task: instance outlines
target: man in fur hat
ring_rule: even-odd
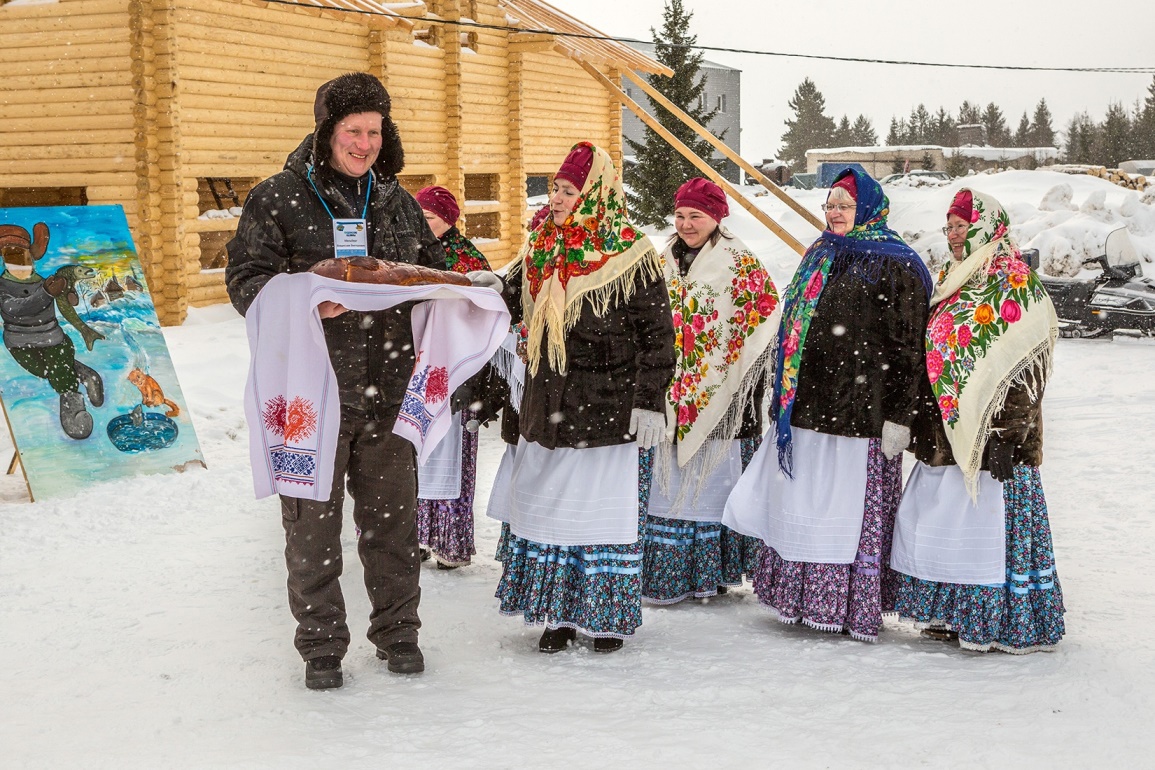
[[[341,661],[351,640],[338,579],[343,569],[340,536],[345,487],[354,501],[353,516],[360,533],[358,547],[372,609],[368,637],[393,673],[419,673],[425,665],[417,644],[420,560],[415,520],[416,476],[414,447],[392,431],[415,360],[409,305],[362,314],[328,301],[319,306],[331,361],[340,390],[341,422],[332,494],[325,503],[281,496],[290,608],[298,624],[294,643],[306,664],[305,683],[312,690],[342,685]],[[289,157],[282,172],[255,186],[247,199],[235,237],[228,245],[227,288],[234,305],[243,315],[264,285],[276,274],[301,272],[325,258],[360,255],[445,269],[445,254],[425,221],[421,207],[397,182],[404,160],[400,137],[390,117],[390,96],[375,76],[350,72],[320,87],[314,106],[316,128]]]

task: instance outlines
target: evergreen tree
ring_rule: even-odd
[[[1012,139],[1012,146],[1017,147],[1030,147],[1033,134],[1031,123],[1026,111],[1024,111],[1020,120],[1019,125]]]
[[[886,141],[886,146],[894,146],[903,144],[904,139],[905,123],[892,116]]]
[[[930,135],[930,143],[945,147],[956,147],[958,143],[957,125],[953,117],[944,107],[940,107],[932,120],[932,125]]]
[[[1001,110],[995,103],[990,102],[983,113],[981,121],[984,126],[986,133],[987,145],[994,147],[1007,147],[1011,141],[1011,134]]]
[[[1093,156],[1096,163],[1115,169],[1120,162],[1129,159],[1131,122],[1126,110],[1121,103],[1112,103],[1108,107],[1105,118],[1098,131],[1093,144]]]
[[[626,139],[637,160],[635,166],[625,168],[624,181],[631,190],[629,205],[638,223],[665,229],[677,189],[690,178],[702,175],[698,169],[669,145],[663,138],[647,126],[642,143]],[[689,25],[693,14],[684,9],[683,0],[666,0],[661,31],[651,29],[656,49],[656,59],[674,71],[672,78],[656,76],[650,81],[656,89],[700,125],[707,126],[716,115],[717,110],[706,110],[702,98],[705,82],[699,73],[703,55],[689,47],[696,43],[696,36],[689,33]],[[651,112],[663,126],[701,158],[710,160],[714,149],[692,129],[647,96],[650,102]],[[722,166],[722,161],[710,161],[716,168]]]
[[[1072,163],[1085,164],[1094,162],[1093,155],[1098,129],[1094,122],[1086,112],[1081,112],[1073,116],[1068,124],[1065,132],[1064,153],[1066,163]]]
[[[1153,77],[1152,82],[1148,88],[1148,94],[1144,101],[1141,114],[1136,122],[1135,131],[1137,142],[1136,155],[1142,159],[1150,159],[1155,158],[1155,77]]]
[[[878,138],[871,122],[865,115],[860,114],[855,121],[851,129],[852,139],[853,146],[877,146],[878,142]],[[1155,110],[1153,110],[1151,115],[1155,116]]]
[[[825,114],[825,99],[813,81],[806,77],[798,87],[788,104],[794,115],[793,120],[785,120],[787,130],[782,137],[779,158],[789,163],[792,169],[798,172],[804,171],[806,167],[805,153],[809,149],[830,147],[836,127],[833,119]]]
[[[831,146],[838,147],[843,147],[854,146],[852,127],[847,116],[844,113],[834,132]]]
[[[970,125],[983,123],[981,108],[977,105],[973,104],[965,100],[960,107],[957,121],[958,125]]]
[[[1030,146],[1039,147],[1050,147],[1055,146],[1055,134],[1052,122],[1052,116],[1044,98],[1040,100],[1036,107],[1032,121]]]
[[[909,125],[910,133],[908,142],[911,144],[926,144],[931,143],[932,125],[932,119],[930,114],[924,104],[920,103],[917,107],[912,110],[909,121]]]

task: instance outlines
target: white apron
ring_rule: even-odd
[[[929,581],[974,585],[1004,584],[1005,580],[1005,510],[1002,484],[985,471],[979,473],[977,503],[971,500],[962,471],[957,465],[934,467],[919,462],[912,472],[905,488],[896,520],[890,567],[901,573]]]
[[[424,463],[418,463],[418,498],[426,500],[455,500],[461,497],[462,477],[462,458],[464,431],[461,413],[457,412],[452,414],[449,430],[438,443]]]
[[[510,528],[514,535],[537,543],[571,546],[633,544],[638,540],[638,449],[636,443],[584,449],[566,448],[548,449],[523,439],[519,441],[512,470],[511,487]]]
[[[676,497],[684,482],[684,475],[687,469],[680,468],[676,462],[670,462],[669,487],[667,493],[661,490],[662,485],[655,481],[651,486],[649,502],[649,515],[665,518],[713,523],[721,521],[726,502],[742,473],[741,456],[741,440],[730,440],[731,447],[728,455],[703,482],[695,497],[695,485],[691,484],[683,491],[681,504],[674,509],[672,497]]]
[[[793,480],[779,470],[777,446],[772,431],[768,434],[727,501],[722,523],[742,534],[759,537],[785,560],[812,563],[850,564],[854,561],[861,533],[864,512],[870,439],[835,436],[793,427]]]
[[[504,523],[509,523],[510,517],[512,476],[517,446],[507,444],[490,492],[486,513],[488,517]]]

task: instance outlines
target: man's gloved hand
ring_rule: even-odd
[[[54,297],[60,296],[67,288],[67,280],[62,276],[58,275],[54,275],[43,280],[44,287],[48,294]]]
[[[665,434],[666,418],[664,413],[634,408],[631,412],[629,433],[635,434],[638,447],[644,451],[655,447]]]
[[[493,289],[499,293],[503,291],[504,284],[501,278],[491,271],[470,271],[465,274],[470,281],[473,287],[481,287]]]
[[[885,421],[882,428],[881,443],[882,452],[886,458],[890,460],[901,454],[910,444],[911,438],[910,428],[889,421]]]
[[[987,456],[989,471],[994,479],[1000,482],[1006,482],[1014,479],[1014,444],[1004,440],[992,434],[988,440],[988,452]]]

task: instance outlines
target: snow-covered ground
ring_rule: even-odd
[[[275,500],[253,501],[241,394],[248,362],[243,322],[227,306],[193,311],[186,325],[165,331],[209,469],[104,484],[72,499],[27,504],[19,476],[0,478],[0,626],[6,638],[0,672],[0,766],[45,768],[586,767],[762,767],[1031,767],[1152,766],[1155,705],[1155,590],[1148,574],[1155,559],[1151,467],[1155,452],[1155,344],[1149,341],[1060,340],[1053,383],[1047,388],[1045,481],[1069,631],[1057,652],[1020,657],[963,653],[888,620],[877,646],[779,624],[746,588],[714,600],[645,610],[644,625],[620,653],[600,657],[585,644],[553,657],[536,653],[537,631],[496,613],[496,523],[478,517],[476,562],[455,572],[423,569],[422,635],[428,670],[416,678],[390,675],[363,636],[368,610],[355,557],[343,582],[354,638],[340,691],[306,691],[285,598],[282,532]],[[1127,194],[1099,180],[1038,172],[1013,172],[971,180],[1017,212],[1035,208],[1054,184],[1070,184],[1075,205],[1103,189],[1106,211],[1118,218]],[[892,223],[903,233],[935,233],[954,187],[937,190],[894,190]],[[798,260],[734,204],[731,224],[765,259],[782,286]],[[481,439],[477,509],[483,511],[502,446],[492,428]],[[792,213],[781,220],[807,243],[815,232]],[[1155,233],[1135,233],[1140,252],[1155,256]],[[346,555],[354,553],[351,521],[346,521]],[[799,195],[815,211],[822,192]],[[770,198],[757,198],[770,212],[785,210]]]

